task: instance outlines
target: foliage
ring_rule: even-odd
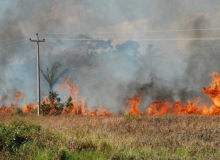
[[[72,97],[69,97],[65,103],[60,103],[61,99],[57,96],[60,96],[55,92],[49,92],[49,100],[46,102],[44,101],[41,106],[41,110],[44,116],[45,115],[59,115],[64,112],[65,112],[64,108],[69,108],[73,106],[72,99]]]
[[[60,115],[62,112],[64,108],[64,104],[59,102],[62,100],[59,98],[57,93],[55,92],[49,92],[49,102],[43,102],[41,106],[42,111],[43,115]]]
[[[65,104],[66,107],[69,108],[73,106],[72,99],[72,97],[69,97]]]
[[[58,62],[55,62],[52,67],[53,68],[49,69],[47,67],[47,71],[45,72],[41,69],[40,68],[41,72],[48,83],[50,88],[50,92],[51,91],[53,90],[53,86],[56,82],[57,84],[58,79],[65,74],[68,70],[69,69],[62,70],[64,71],[59,72],[59,68],[60,69],[62,65]]]
[[[47,156],[51,156],[51,159],[54,159],[57,154],[58,156],[58,150],[55,145],[63,140],[59,141],[58,135],[57,135],[53,133],[48,130],[43,129],[40,125],[19,120],[13,120],[8,124],[0,123],[0,159],[33,159],[34,156],[39,156],[39,153],[43,150],[47,150],[47,148],[51,148],[52,154],[48,154]]]
[[[0,143],[5,148],[0,150],[0,159],[25,159],[100,159],[186,159],[219,159],[220,153],[220,143],[219,139],[220,127],[220,115],[207,116],[203,115],[173,115],[175,114],[152,116],[145,116],[139,115],[136,119],[132,114],[129,118],[125,116],[99,116],[95,117],[89,116],[64,115],[58,116],[35,116],[31,114],[27,114],[27,116],[22,116],[15,114],[0,114],[0,121],[4,121],[5,124],[1,123],[0,128]],[[21,137],[16,143],[16,145],[11,145],[14,143],[12,133],[16,132],[20,133],[20,127],[28,130],[22,129]],[[9,123],[10,119],[15,119],[16,127]],[[1,132],[4,125],[6,129],[11,131]],[[8,143],[10,147],[6,147],[5,143],[6,139]],[[11,150],[12,146],[18,150]],[[35,128],[33,122],[38,124]],[[25,121],[17,121],[22,118]],[[47,128],[39,127],[39,125]],[[7,129],[11,127],[14,129]],[[29,121],[32,123],[27,123]]]

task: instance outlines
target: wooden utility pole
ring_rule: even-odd
[[[39,48],[39,43],[41,42],[45,42],[45,39],[41,40],[39,40],[39,37],[37,32],[36,37],[37,35],[37,40],[31,40],[31,37],[30,40],[32,42],[36,42],[37,44],[37,93],[38,97],[37,95],[38,107],[38,117],[40,114],[41,103],[40,88],[40,63]]]

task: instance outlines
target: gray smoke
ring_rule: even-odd
[[[167,58],[162,49],[167,47],[159,43],[153,44],[149,42],[145,48],[145,52],[141,54],[140,47],[140,42],[136,41],[116,42],[111,40],[89,41],[65,41],[49,40],[49,38],[73,39],[74,38],[91,39],[97,36],[89,36],[85,33],[93,31],[100,27],[105,28],[111,24],[107,21],[94,10],[83,7],[82,2],[78,1],[73,2],[56,0],[52,1],[42,1],[32,2],[25,0],[20,0],[15,4],[16,10],[9,8],[5,11],[0,28],[0,66],[1,70],[0,85],[0,97],[7,96],[8,98],[2,99],[0,103],[11,102],[14,97],[13,96],[17,90],[24,92],[23,103],[36,101],[36,44],[28,41],[29,38],[35,39],[34,37],[36,32],[45,33],[65,33],[78,32],[86,34],[74,35],[49,35],[40,34],[40,38],[46,38],[46,42],[40,44],[41,62],[41,67],[44,71],[48,66],[50,68],[54,62],[60,62],[65,68],[69,69],[68,76],[60,78],[59,83],[64,83],[66,77],[70,77],[80,89],[80,96],[86,97],[90,106],[99,105],[113,111],[122,111],[125,100],[132,97],[142,91],[142,101],[139,107],[145,107],[153,101],[172,101],[178,98],[181,102],[185,103],[187,99],[191,100],[198,96],[202,96],[202,87],[208,85],[211,79],[207,74],[211,72],[219,72],[220,68],[218,60],[220,58],[218,41],[197,41],[187,42],[186,50],[189,55],[185,60],[186,70],[183,75],[172,78],[168,78],[161,75],[161,72],[175,74],[172,70],[175,66],[169,67],[166,62]],[[155,21],[152,21],[152,26],[158,26],[162,22],[165,24],[179,18],[179,15],[174,13],[178,12],[178,3],[172,1],[171,5],[168,3],[157,1],[153,5],[161,5],[165,7],[160,10],[160,14],[171,15],[173,16],[163,16],[163,22],[159,16],[155,17]],[[193,28],[191,29],[207,28],[211,28],[209,18],[202,14],[194,15],[185,25],[178,26],[178,29]],[[195,31],[179,35],[185,38],[198,38],[218,36],[218,34],[211,32],[199,31]],[[43,95],[47,95],[49,87],[43,77],[41,77],[41,86]],[[115,2],[115,11],[123,12],[123,7]],[[66,96],[65,92],[60,91],[61,98],[65,100]],[[137,18],[134,11],[130,18]],[[121,19],[126,18],[127,14],[121,14]],[[58,90],[58,84],[53,88]],[[174,54],[171,48],[170,53]],[[86,1],[85,4],[92,3]],[[205,96],[202,100],[207,100]]]
[[[212,77],[207,76],[209,73],[216,72],[220,73],[220,67],[219,60],[220,56],[219,49],[220,49],[218,40],[213,40],[215,41],[192,41],[188,43],[187,47],[188,51],[189,49],[190,55],[187,60],[187,66],[184,78],[181,80],[184,86],[186,86],[186,90],[190,90],[194,91],[194,96],[201,96],[203,101],[207,101],[208,100],[206,96],[202,93],[201,88],[205,86],[208,86],[211,82]],[[186,25],[188,25],[198,29],[203,28],[211,28],[210,26],[211,22],[208,18],[203,15],[198,15],[200,16],[195,17],[194,21],[193,21]],[[210,37],[219,37],[219,33],[213,32],[195,31],[191,33],[192,38],[193,37],[199,38]],[[189,93],[187,93],[188,96],[192,95]]]

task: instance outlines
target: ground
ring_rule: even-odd
[[[28,139],[32,139],[29,143],[36,143],[39,148],[32,152],[33,148],[28,148],[29,152],[23,154],[24,143],[23,141],[17,150],[10,151],[10,148],[5,147],[1,148],[2,158],[9,159],[21,159],[25,157],[29,157],[29,159],[218,159],[220,156],[220,115],[214,115],[210,116],[206,115],[180,115],[172,114],[153,116],[128,115],[114,116],[80,116],[72,115],[50,116],[39,116],[29,113],[20,115],[16,114],[0,114],[1,126],[12,128],[17,131],[22,124],[26,124],[26,127],[30,127],[31,125],[35,125],[41,128],[40,135],[32,129],[30,129],[31,135]],[[3,138],[3,130],[0,130],[0,138]]]

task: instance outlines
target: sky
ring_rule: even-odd
[[[0,3],[0,65],[1,69],[0,86],[0,97],[6,95],[12,97],[17,90],[24,92],[22,103],[36,101],[36,76],[37,72],[36,63],[36,44],[29,42],[29,38],[35,39],[38,32],[41,39],[45,38],[45,42],[40,44],[41,69],[51,68],[54,63],[58,61],[62,64],[62,69],[69,69],[68,73],[59,79],[59,82],[53,87],[58,93],[58,83],[63,83],[68,76],[80,89],[80,95],[88,98],[91,106],[98,105],[115,110],[119,110],[123,109],[123,102],[126,98],[130,98],[146,85],[153,84],[151,88],[147,87],[145,98],[145,106],[153,100],[157,100],[158,95],[162,95],[162,99],[166,99],[171,92],[173,99],[178,98],[183,101],[187,99],[191,99],[197,96],[202,96],[202,87],[208,85],[211,80],[207,73],[220,71],[220,67],[218,63],[219,55],[219,40],[210,40],[196,41],[191,39],[212,38],[220,37],[220,1],[216,0],[163,0],[111,0],[107,1],[99,0],[40,0],[36,1],[20,0],[2,0]],[[49,87],[42,75],[41,80],[42,95],[47,95]],[[66,95],[60,91],[61,96],[64,100]],[[89,40],[85,39],[99,39],[99,41]],[[211,29],[209,30],[194,30],[196,29]],[[78,41],[72,39],[84,39]]]

